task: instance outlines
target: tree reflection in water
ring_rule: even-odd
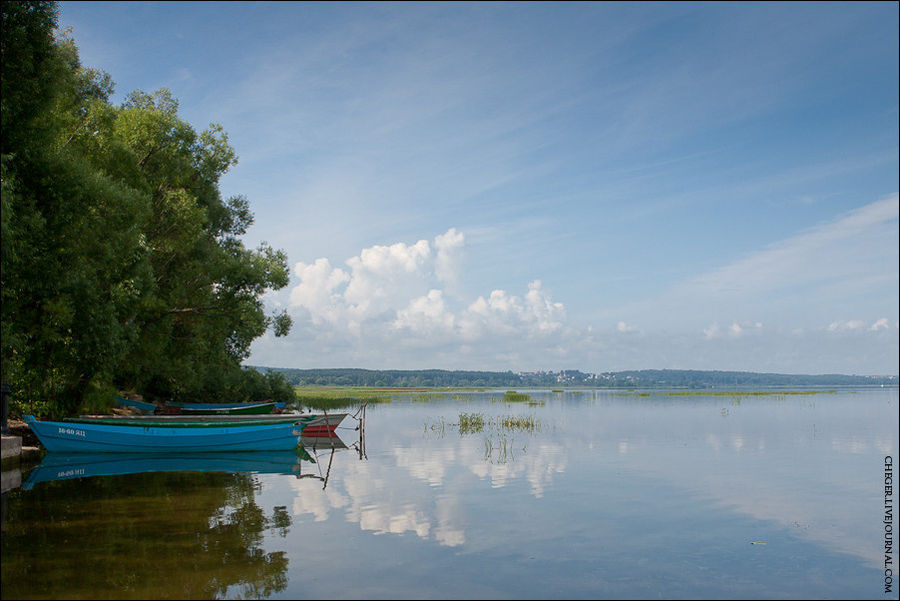
[[[285,507],[276,507],[269,517],[255,501],[259,481],[249,474],[182,472],[148,472],[108,478],[89,478],[45,482],[29,491],[15,490],[8,495],[29,494],[29,503],[18,503],[9,497],[2,541],[2,598],[103,598],[114,599],[161,598],[187,599],[232,597],[263,598],[286,589],[288,558],[284,552],[268,553],[261,547],[266,530],[286,537],[292,521]]]

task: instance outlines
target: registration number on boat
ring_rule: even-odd
[[[87,436],[84,430],[62,427],[58,427],[58,434],[64,434],[72,436],[85,437]]]
[[[64,478],[76,476],[81,476],[85,475],[86,470],[83,468],[78,468],[76,469],[72,469],[61,471],[57,473],[57,478]]]

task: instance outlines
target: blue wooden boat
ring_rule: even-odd
[[[155,453],[166,452],[274,451],[295,449],[305,424],[299,421],[291,423],[253,424],[230,425],[214,421],[155,423],[151,425],[125,425],[96,423],[39,421],[29,414],[24,419],[34,433],[48,451],[75,452]]]
[[[150,472],[213,472],[293,475],[300,472],[300,458],[295,450],[260,453],[191,453],[181,454],[163,453],[141,454],[83,453],[47,453],[39,465],[32,470],[22,487],[28,491],[36,484],[43,482],[104,476],[111,476]]]
[[[174,406],[192,409],[202,409],[206,408],[213,409],[225,409],[246,407],[248,403],[177,403],[171,402],[166,404],[170,406]],[[259,403],[249,403],[249,404],[274,403],[275,408],[284,409],[288,403],[285,402],[263,401]]]
[[[251,403],[229,403],[225,404],[203,403],[166,403],[166,407],[175,409],[182,414],[189,415],[240,415],[265,414],[272,413],[276,408],[283,409],[287,403],[277,403],[271,402]]]
[[[130,407],[138,409],[144,414],[150,415],[154,414],[157,408],[156,404],[140,401],[127,399],[120,397],[116,397],[117,404],[126,407]]]

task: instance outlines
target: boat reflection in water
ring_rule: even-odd
[[[336,433],[314,436],[301,436],[297,449],[289,451],[245,452],[129,454],[49,452],[38,466],[33,469],[21,487],[30,491],[37,483],[61,480],[153,472],[211,472],[265,474],[282,474],[321,479],[326,485],[334,452],[350,448]],[[328,465],[323,474],[320,465],[324,460],[324,454],[330,454]],[[353,449],[361,449],[360,443],[353,443]]]
[[[306,469],[306,473],[298,473],[297,478],[314,478],[323,481],[323,490],[327,485],[331,470],[335,451],[349,448],[334,432],[325,432],[325,433],[302,436],[298,447],[302,459],[316,466],[315,470]],[[352,448],[357,451],[360,459],[365,459],[364,438],[361,429],[359,441],[353,444]],[[326,454],[328,458],[327,466],[323,466]]]

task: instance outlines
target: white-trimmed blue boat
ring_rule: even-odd
[[[274,421],[250,419],[224,421],[207,419],[142,422],[130,420],[119,423],[93,423],[87,420],[58,422],[52,421],[40,421],[29,415],[23,418],[46,449],[52,452],[127,452],[140,453],[250,451],[275,451],[296,449],[305,424],[300,415],[293,421]]]

